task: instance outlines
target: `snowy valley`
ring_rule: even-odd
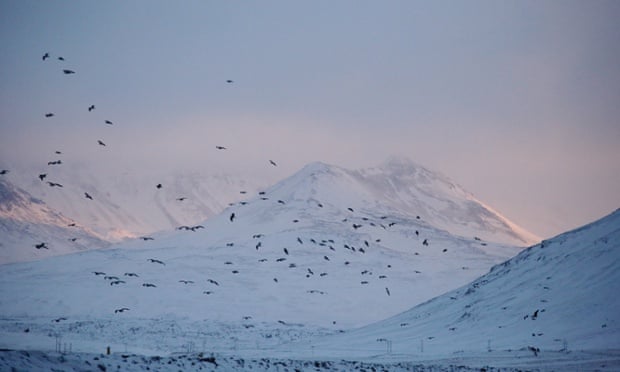
[[[521,252],[524,246],[540,241],[473,197],[449,179],[405,159],[392,158],[379,167],[353,171],[321,163],[310,164],[292,176],[266,189],[233,183],[226,187],[226,198],[237,198],[230,205],[220,199],[211,210],[213,216],[198,219],[199,213],[168,220],[176,229],[151,233],[101,249],[0,266],[0,347],[8,349],[102,353],[109,345],[114,353],[164,356],[202,352],[245,358],[273,357],[279,360],[341,360],[404,364],[389,370],[411,369],[415,363],[436,357],[432,365],[442,366],[456,355],[478,355],[491,349],[504,351],[532,347],[544,350],[560,350],[565,341],[571,349],[619,349],[610,339],[618,340],[618,302],[611,297],[618,271],[618,213],[588,228],[554,238]],[[573,329],[571,325],[596,308],[583,326]],[[206,189],[188,189],[181,192],[195,199]],[[5,359],[9,366],[23,355],[15,352]],[[352,369],[354,365],[330,364],[331,369]],[[182,191],[168,186],[170,201]],[[228,368],[244,370],[233,357]],[[274,365],[260,367],[256,362],[255,369],[278,370]],[[597,296],[585,296],[587,289],[596,290]],[[571,288],[562,283],[578,283]],[[417,352],[422,342],[424,354]]]

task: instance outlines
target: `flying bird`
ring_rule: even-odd
[[[48,165],[58,165],[62,164],[62,161],[61,160],[58,160],[54,161],[50,161],[49,160]]]
[[[390,292],[388,288],[386,287],[385,289],[388,296],[390,296]]]
[[[60,61],[65,61],[64,57],[60,56],[56,58]]]
[[[10,172],[9,171],[9,170],[4,169],[0,171],[0,175],[4,175]]]
[[[71,74],[75,74],[75,71],[67,69],[63,69],[63,73],[67,75]]]
[[[228,83],[229,83],[229,84],[234,82],[235,81],[229,79],[225,81]]]
[[[114,123],[109,120],[105,120],[105,124],[112,125],[114,125],[112,124]]]
[[[63,153],[60,151],[55,151],[55,154],[59,155]]]
[[[49,53],[46,52],[42,57],[43,62],[44,61],[50,57]]]
[[[95,105],[92,105],[88,107],[88,111],[90,112],[94,110],[95,109]]]
[[[45,249],[49,249],[47,245],[47,243],[43,242],[41,243],[39,243],[35,245],[36,250],[37,249],[41,249],[43,248]]]
[[[161,183],[157,184],[156,187],[157,189],[161,189],[163,187]]]
[[[45,116],[47,118],[53,117],[54,115],[54,113],[46,113]]]
[[[274,166],[278,166],[277,165],[273,160],[269,160],[270,164]]]
[[[106,146],[106,145],[103,141],[99,140],[98,139],[98,144],[102,146]]]
[[[180,197],[175,199],[178,201],[183,201],[187,199],[187,197]]]
[[[159,260],[150,258],[150,259],[147,260],[153,263],[157,263],[163,265],[165,265],[165,263]]]
[[[117,313],[120,313],[130,310],[129,308],[123,307],[123,308],[117,309],[113,312]]]
[[[90,200],[93,200],[92,196],[86,192],[84,193],[86,198]]]
[[[216,149],[221,150],[226,150],[227,148],[223,146],[216,146]]]
[[[234,222],[233,221],[235,217],[235,213],[234,212],[230,215],[229,220],[230,218],[230,222]]]
[[[93,273],[97,276],[104,275],[105,275],[105,272],[94,271]]]
[[[47,182],[50,187],[63,187],[63,185],[58,183],[53,182],[49,182],[49,181]]]
[[[207,283],[208,282],[217,286],[219,286],[219,283],[216,281],[212,279],[207,279]]]
[[[187,280],[180,280],[178,281],[184,284],[193,284],[194,282],[195,281]]]
[[[146,236],[143,236],[141,237],[138,238],[144,240],[142,241],[154,240],[154,238]]]

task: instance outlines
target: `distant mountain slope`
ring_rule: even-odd
[[[49,178],[64,185],[62,189],[50,187],[36,178],[36,172],[11,174],[24,189],[65,215],[83,221],[92,229],[109,240],[118,240],[175,228],[181,225],[197,223],[221,213],[231,202],[237,202],[266,188],[253,177],[232,176],[224,173],[187,172],[165,175],[123,173],[111,179],[101,179],[84,168],[74,165],[63,164],[49,168]],[[525,246],[540,240],[483,204],[446,177],[403,158],[391,158],[379,167],[352,171],[321,163],[309,164],[305,169],[275,185],[273,189],[283,189],[281,197],[294,199],[296,195],[305,200],[311,198],[323,200],[325,204],[350,207],[358,211],[366,211],[420,219],[427,225],[470,239],[475,236],[484,240],[514,245]],[[83,192],[88,192],[95,200],[86,200]]]
[[[543,242],[524,251],[515,257],[492,268],[490,272],[462,288],[452,291],[391,318],[314,344],[317,350],[359,350],[376,350],[378,339],[391,340],[394,353],[416,354],[435,355],[450,355],[459,351],[514,350],[530,347],[543,350],[616,350],[620,348],[620,297],[617,292],[620,281],[620,209],[601,220]]]
[[[137,237],[157,231],[170,230],[184,224],[198,223],[221,212],[229,203],[238,201],[245,196],[241,192],[257,193],[258,185],[244,179],[223,173],[211,174],[203,172],[184,172],[162,175],[152,174],[147,172],[138,174],[123,172],[116,177],[104,178],[92,173],[88,167],[64,164],[49,169],[47,179],[63,184],[63,188],[52,188],[35,177],[37,173],[32,171],[25,173],[13,172],[12,177],[22,187],[30,193],[66,216],[82,221],[99,234],[112,241],[120,241],[125,238]],[[87,200],[84,195],[87,191],[94,200]]]
[[[105,247],[110,244],[98,237],[95,233],[58,213],[50,208],[40,200],[34,198],[24,191],[4,180],[0,180],[0,263],[30,260],[92,249]],[[45,243],[45,247],[36,248],[36,246]]]

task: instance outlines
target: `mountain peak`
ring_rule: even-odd
[[[394,156],[389,158],[378,167],[355,170],[350,170],[320,162],[310,163],[292,176],[273,186],[270,190],[272,196],[282,200],[298,201],[302,203],[300,209],[311,203],[319,202],[338,211],[345,211],[349,208],[361,211],[368,215],[388,215],[417,220],[421,223],[470,239],[476,237],[489,241],[522,246],[533,244],[540,240],[536,236],[519,227],[497,212],[480,202],[470,193],[442,174],[428,169],[405,157]]]

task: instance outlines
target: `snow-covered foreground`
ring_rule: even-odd
[[[557,352],[549,352],[534,356],[529,351],[495,352],[461,355],[443,359],[406,358],[395,356],[377,355],[371,358],[360,360],[333,359],[317,358],[310,355],[304,358],[295,358],[260,356],[248,356],[214,353],[210,352],[182,353],[166,356],[149,356],[130,353],[95,354],[89,353],[0,350],[0,370],[33,371],[42,370],[65,371],[211,371],[397,371],[448,371],[453,372],[484,371],[616,371],[620,366],[620,353],[574,352],[567,353]]]
[[[585,355],[612,361],[615,368],[619,368],[618,355],[620,348],[620,298],[617,293],[620,280],[620,209],[599,221],[543,242],[522,252],[514,258],[492,268],[489,273],[463,287],[445,294],[389,319],[338,335],[324,337],[307,343],[299,342],[297,348],[319,350],[322,355],[357,359],[371,357],[380,345],[396,355],[426,355],[430,358],[446,359],[454,356],[522,350],[541,357],[550,352],[572,353],[578,351]]]

